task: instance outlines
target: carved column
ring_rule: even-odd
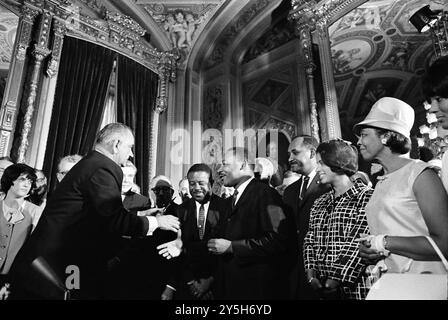
[[[40,10],[35,7],[31,7],[24,5],[22,8],[22,15],[19,21],[17,36],[18,40],[16,42],[10,66],[8,78],[3,101],[0,111],[0,156],[4,156],[9,154],[12,142],[11,135],[15,127],[17,116],[17,107],[20,101],[20,96],[22,92],[22,86],[25,76],[26,52],[29,46],[31,39],[34,21]]]
[[[315,20],[313,16],[312,9],[315,6],[316,2],[312,0],[311,1],[305,0],[292,0],[292,10],[288,18],[295,23],[295,30],[296,34],[299,38],[299,42],[304,56],[306,76],[307,81],[308,97],[311,127],[311,134],[320,142],[319,126],[314,84],[314,73],[316,66],[313,58],[311,37],[311,33],[315,27]]]
[[[330,39],[329,41],[328,27],[325,20],[321,20],[316,25],[316,29],[313,34],[315,41],[319,47],[320,64],[321,68],[325,102],[325,110],[328,135],[327,139],[340,138],[341,136],[341,130],[340,125],[336,90],[335,86],[332,61],[331,56]]]
[[[66,31],[66,20],[67,14],[56,9],[55,16],[53,18],[52,35],[53,39],[52,43],[50,60],[46,66],[46,73],[39,85],[39,99],[36,103],[35,117],[33,115],[33,127],[28,138],[30,145],[28,149],[26,158],[28,164],[36,168],[43,167],[52,113],[57,81],[57,77],[62,50],[63,41]]]
[[[65,21],[60,18],[55,17],[53,21],[54,25],[53,26],[53,31],[54,37],[53,44],[51,50],[51,58],[48,65],[46,72],[48,76],[53,77],[56,75],[59,67],[59,62],[61,57],[63,42],[66,31]]]
[[[20,145],[18,151],[18,156],[17,163],[25,162],[25,158],[28,145],[28,137],[32,124],[32,119],[35,107],[35,103],[39,81],[39,79],[41,72],[42,62],[45,57],[49,55],[51,51],[47,47],[50,33],[50,29],[52,17],[49,11],[45,11],[41,18],[36,44],[32,54],[35,60],[33,66],[29,93],[26,105],[26,111],[24,119],[23,127],[20,138]]]
[[[150,170],[149,175],[151,179],[154,175],[155,177],[156,169],[157,145],[158,138],[159,116],[168,109],[168,85],[169,81],[175,82],[176,78],[176,61],[178,57],[175,53],[169,52],[164,52],[160,54],[158,62],[158,74],[159,78],[158,85],[158,90],[155,107],[153,111],[150,138],[150,152],[149,159],[150,163],[149,166]]]

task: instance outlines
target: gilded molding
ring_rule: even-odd
[[[296,29],[300,29],[305,26],[309,27],[312,31],[315,28],[316,18],[314,11],[314,9],[316,6],[316,0],[292,0],[292,9],[288,16],[288,20],[295,23]]]
[[[168,81],[174,82],[176,79],[177,62],[180,56],[174,51],[167,51],[160,54],[159,62],[158,67],[159,80],[158,91],[158,95],[156,101],[155,111],[160,114],[164,112],[168,108],[167,91]]]
[[[137,35],[136,39],[137,41],[139,36],[140,37],[144,35],[146,31],[136,22],[131,18],[130,17],[116,12],[112,12],[107,10],[105,20],[109,22],[111,26],[112,25],[116,25],[121,27],[119,31],[126,32],[126,35],[130,36]]]
[[[4,107],[4,112],[1,125],[2,125],[2,129],[7,130],[12,130],[13,128],[13,123],[15,112],[17,107],[15,102],[13,101],[7,101],[6,105]]]
[[[33,6],[37,8],[42,9],[44,7],[45,1],[46,0],[25,0],[24,3],[26,5]]]
[[[11,133],[10,131],[1,130],[0,135],[0,153],[2,156],[6,155],[6,149],[8,145],[10,139]]]
[[[328,131],[328,138],[340,138],[340,129],[338,129],[339,122],[336,117],[338,117],[337,96],[334,87],[333,72],[330,49],[330,42],[328,33],[328,29],[325,23],[318,22],[316,26],[316,32],[320,49],[321,47],[320,54],[323,90],[324,90],[326,120]]]
[[[324,25],[328,25],[345,13],[351,9],[367,1],[368,0],[324,0],[319,2],[315,0],[292,0],[292,9],[288,17],[289,21],[295,21],[297,26],[300,27],[300,25],[307,24],[310,26],[312,31],[316,28],[316,23],[323,23]]]
[[[54,27],[53,25],[54,38],[52,47],[51,52],[52,50],[51,58],[48,65],[46,72],[48,76],[53,77],[55,76],[57,72],[62,51],[62,47],[65,34],[66,30],[65,26],[65,22],[55,18],[53,20]]]
[[[146,31],[136,22],[130,17],[114,12],[106,11],[103,19],[94,19],[81,13],[78,7],[71,7],[71,15],[66,19],[66,34],[80,38],[90,40],[111,48],[139,62],[156,73],[158,73],[158,66],[163,52],[153,48],[142,38]]]
[[[152,47],[142,37],[147,31],[130,17],[119,13],[106,10],[102,19],[95,19],[82,14],[79,6],[74,5],[72,0],[25,0],[25,5],[23,6],[24,18],[29,24],[24,24],[23,40],[17,50],[18,57],[24,59],[31,36],[32,26],[35,16],[42,12],[49,17],[53,17],[54,25],[53,30],[55,37],[52,48],[53,53],[46,73],[53,77],[58,67],[64,35],[69,35],[93,41],[116,50],[121,53],[141,63],[159,75],[161,63],[167,65],[163,72],[169,72],[168,81],[175,81],[179,55],[170,51],[162,52]],[[50,32],[51,22],[47,25],[41,25],[39,46],[48,46],[48,36]],[[170,57],[166,63],[165,56]],[[44,34],[41,29],[47,29]]]
[[[18,151],[18,158],[17,162],[21,163],[25,162],[25,157],[29,142],[28,141],[28,137],[32,127],[32,119],[35,107],[35,102],[37,95],[37,91],[42,62],[44,58],[50,54],[50,50],[37,44],[36,44],[34,49],[32,53],[35,58],[31,79],[29,95],[27,101],[26,111],[23,122],[23,128],[21,133],[20,144]],[[47,23],[44,18],[41,23],[43,24]]]
[[[17,60],[21,61],[25,61],[26,52],[31,40],[33,23],[36,17],[40,11],[36,9],[24,5],[22,8],[22,19],[21,24],[22,28],[21,29],[20,36],[16,50],[15,57],[16,55]]]
[[[303,54],[305,62],[305,69],[307,81],[308,96],[309,104],[310,116],[311,128],[312,136],[314,137],[320,142],[319,131],[319,125],[318,120],[317,105],[315,96],[314,83],[314,73],[316,66],[314,61],[312,49],[311,32],[311,26],[308,24],[298,24],[296,30],[299,36],[299,42],[302,49]]]
[[[349,11],[351,9],[360,5],[369,0],[328,0],[319,2],[313,11],[316,17],[316,21],[320,21],[327,25],[333,23],[335,19],[337,19],[342,15]]]
[[[48,48],[50,34],[50,30],[52,18],[52,14],[48,11],[46,9],[43,13],[41,22],[39,28],[37,40],[37,47],[40,48]]]

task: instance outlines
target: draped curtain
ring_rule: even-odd
[[[158,75],[134,61],[126,57],[119,55],[117,62],[117,121],[125,124],[132,128],[135,134],[134,163],[138,169],[136,177],[136,181],[140,188],[143,195],[148,195],[149,187],[149,179],[150,161],[154,161],[157,159],[149,159],[150,137],[152,114],[155,104],[157,93]]]
[[[56,182],[57,165],[60,158],[72,154],[84,155],[91,150],[99,127],[107,93],[109,78],[112,70],[114,57],[116,53],[106,48],[85,41],[70,37],[65,37],[62,52],[51,121],[48,138],[43,169],[48,178],[49,190],[53,190]]]

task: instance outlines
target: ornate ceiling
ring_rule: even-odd
[[[17,29],[18,21],[18,16],[1,6],[0,7],[0,70],[8,70],[11,57]]]
[[[424,122],[424,112],[421,106],[420,80],[425,68],[432,57],[430,34],[419,34],[408,22],[410,14],[428,3],[432,10],[443,9],[448,10],[448,0],[370,0],[344,15],[330,26],[329,30],[335,81],[341,120],[343,124],[343,134],[347,137],[352,124],[365,116],[371,105],[380,97],[388,95],[403,99],[415,107],[418,115],[416,126]],[[159,50],[169,50],[177,48],[181,56],[180,65],[185,69],[194,64],[198,65],[199,70],[209,70],[217,65],[231,61],[243,64],[291,41],[295,36],[293,30],[286,20],[271,23],[271,13],[281,4],[281,0],[83,0],[73,0],[73,4],[80,8],[80,13],[98,21],[104,18],[104,11],[118,12],[129,17],[147,31],[144,37],[150,46]],[[0,67],[8,64],[15,33],[17,18],[6,10],[0,8]],[[330,7],[336,0],[306,1],[317,6],[326,1]],[[0,2],[15,2],[12,0],[3,0]]]
[[[337,21],[329,28],[334,72],[341,122],[347,123],[345,135],[350,136],[349,132],[351,125],[364,117],[374,102],[384,96],[391,96],[399,98],[409,103],[416,109],[417,117],[415,128],[425,122],[425,117],[420,90],[421,84],[421,77],[429,61],[434,58],[430,33],[419,34],[416,30],[408,21],[413,13],[428,3],[432,10],[448,9],[448,2],[444,0],[421,1],[417,0],[370,0],[347,14]]]

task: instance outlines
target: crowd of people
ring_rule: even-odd
[[[409,158],[410,136],[415,116],[414,109],[402,100],[385,96],[374,103],[365,119],[352,128],[358,138],[356,145],[338,138],[319,143],[313,136],[301,135],[292,138],[288,148],[289,171],[281,172],[283,183],[274,183],[272,177],[278,178],[278,165],[267,158],[250,159],[247,149],[235,147],[224,152],[218,176],[227,193],[213,194],[214,175],[209,165],[202,163],[193,164],[178,185],[178,195],[169,177],[160,174],[150,181],[151,196],[142,195],[135,181],[137,169],[131,161],[134,138],[131,128],[119,123],[108,124],[99,132],[93,150],[84,156],[72,155],[62,158],[58,165],[58,185],[49,196],[44,173],[5,157],[0,159],[1,188],[0,227],[0,299],[137,299],[160,300],[303,300],[366,299],[373,281],[386,272],[403,273],[447,273],[427,237],[431,238],[446,257],[448,252],[448,196],[445,187],[448,183],[448,156],[443,156],[441,173],[426,162]],[[424,79],[424,92],[441,126],[448,130],[448,56],[433,63]],[[358,170],[358,156],[382,166],[382,174],[373,185],[367,174]]]

